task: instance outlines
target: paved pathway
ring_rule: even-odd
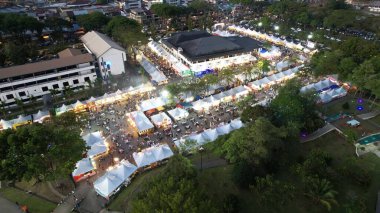
[[[373,111],[371,112],[358,115],[356,116],[363,120],[367,120],[377,116],[378,115],[380,115],[380,110],[375,110],[377,111]]]
[[[316,139],[334,130],[341,131],[336,128],[336,127],[329,123],[328,124],[307,136],[308,137],[301,138],[301,143],[308,142]]]
[[[22,212],[16,204],[0,196],[0,213],[22,213]]]

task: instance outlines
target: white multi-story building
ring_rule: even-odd
[[[60,58],[15,66],[0,69],[0,99],[7,106],[14,106],[17,98],[27,103],[32,96],[38,99],[41,99],[43,95],[50,93],[50,90],[62,91],[67,87],[74,89],[82,88],[88,86],[88,81],[93,82],[97,77],[95,70],[95,61],[93,56],[87,53],[83,54],[78,49],[66,49],[58,54]]]
[[[125,0],[125,1],[121,3],[121,6],[124,7],[122,8],[127,10],[131,9],[135,9],[139,8],[138,9],[142,8],[141,0]]]
[[[107,79],[111,75],[119,75],[125,72],[126,53],[125,49],[111,39],[107,36],[101,33],[94,31],[90,31],[84,35],[80,38],[84,45],[87,50],[92,54],[94,54],[98,62],[101,75],[103,79]]]
[[[165,51],[166,50],[178,60],[189,68],[197,77],[216,69],[221,69],[236,64],[242,64],[254,61],[255,59],[253,53],[259,51],[262,45],[261,42],[255,40],[247,37],[237,37],[239,36],[225,37],[215,36],[203,31],[193,31],[189,32],[181,32],[173,34],[170,38],[160,40]]]

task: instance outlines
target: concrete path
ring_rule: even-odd
[[[380,110],[375,110],[377,111],[373,111],[371,112],[358,115],[356,116],[363,120],[367,120],[377,116],[380,115]]]
[[[301,143],[308,142],[316,139],[334,130],[341,131],[336,128],[336,127],[329,123],[328,124],[307,136],[308,137],[301,138]]]
[[[51,182],[47,182],[49,188],[51,192],[62,199],[66,197],[60,193],[52,186]]]
[[[16,204],[0,196],[0,213],[22,213],[22,212]]]

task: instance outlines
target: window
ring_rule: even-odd
[[[7,97],[6,98],[9,100],[13,99],[14,98],[13,94],[9,94],[5,96]]]
[[[42,91],[45,91],[43,92],[48,91],[48,87],[44,86],[46,87],[42,87]]]
[[[58,89],[59,87],[59,85],[58,84],[54,84],[53,87],[53,89]]]
[[[79,84],[79,80],[78,79],[74,79],[76,80],[73,80],[74,85],[75,84]]]
[[[26,93],[24,92],[20,92],[18,93],[20,97],[26,96]]]
[[[63,82],[63,86],[66,87],[70,86],[69,85],[69,83],[67,82]]]
[[[84,80],[86,81],[90,81],[90,78],[89,77],[85,77]]]

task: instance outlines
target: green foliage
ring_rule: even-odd
[[[295,166],[295,171],[303,181],[307,180],[307,178],[316,176],[319,177],[326,177],[327,179],[328,173],[328,168],[331,163],[332,159],[327,153],[319,149],[315,149],[310,152],[305,161]]]
[[[305,184],[307,193],[306,191],[305,195],[308,197],[314,202],[319,204],[323,206],[329,211],[331,211],[333,205],[338,205],[337,200],[336,202],[335,197],[338,193],[338,192],[334,190],[332,185],[331,182],[326,179],[313,178],[309,177],[306,182]]]
[[[36,49],[36,47],[32,44],[19,44],[12,42],[7,42],[4,46],[4,52],[6,59],[12,62],[16,65],[24,64],[26,63],[28,58],[32,58],[36,56],[37,56]]]
[[[190,161],[180,155],[176,155],[170,159],[164,171],[147,183],[137,197],[132,201],[133,211],[136,212],[202,212],[217,212],[216,208],[203,191],[199,189],[196,177],[196,172]]]
[[[233,132],[226,142],[223,145],[223,149],[225,153],[225,157],[231,162],[245,161],[250,164],[254,164],[258,165],[271,159],[273,152],[278,149],[283,145],[281,138],[285,138],[286,134],[283,129],[278,128],[272,125],[270,121],[266,119],[261,117],[256,120],[250,125],[246,127]]]
[[[109,22],[109,18],[107,16],[100,12],[94,12],[89,14],[77,16],[76,18],[79,25],[88,31],[95,30],[99,31],[100,30]]]
[[[342,109],[346,110],[350,109],[350,104],[348,102],[344,102],[346,103],[342,104]]]
[[[371,184],[372,178],[369,174],[369,172],[364,168],[363,167],[357,158],[346,158],[342,166],[338,168],[338,172],[346,178],[347,178],[351,180],[360,186],[367,187]]]
[[[240,208],[240,205],[239,200],[237,196],[233,194],[229,194],[224,198],[223,203],[223,212],[226,213],[230,213],[239,212]]]
[[[355,24],[355,20],[354,17],[357,16],[357,12],[350,10],[335,10],[335,11],[331,13],[326,17],[324,19],[323,23],[324,27],[334,29],[342,29],[351,27]]]
[[[11,129],[0,133],[0,155],[0,179],[7,180],[30,180],[34,178],[41,181],[52,180],[65,177],[74,170],[76,162],[82,158],[82,155],[85,150],[85,144],[83,140],[80,136],[79,129],[67,129],[61,126],[45,124],[34,124],[20,127],[15,130]]]
[[[258,174],[258,171],[256,167],[247,163],[246,161],[241,161],[236,163],[235,163],[233,167],[232,178],[232,180],[238,187],[243,188],[248,188],[249,185],[254,183],[255,179],[255,178]]]
[[[31,31],[36,31],[41,34],[43,28],[43,24],[36,19],[30,16],[13,13],[3,13],[1,14],[0,15],[0,31],[18,36],[24,36],[26,32],[26,31],[30,30]]]
[[[183,15],[187,13],[186,9],[181,7],[176,6],[165,3],[161,4],[153,4],[151,7],[151,11],[152,9],[153,13],[161,17],[166,18],[172,18],[177,17]]]
[[[268,175],[264,177],[256,177],[255,185],[251,185],[250,188],[253,191],[259,196],[259,202],[266,206],[267,208],[274,209],[280,211],[284,205],[285,205],[291,200],[295,197],[295,187],[291,184],[274,179],[272,175]]]
[[[301,86],[297,80],[291,80],[286,83],[287,84],[278,90],[278,94],[272,101],[270,105],[271,111],[273,112],[274,122],[277,126],[293,126],[300,131],[302,129],[311,132],[317,129],[323,125],[320,119],[316,113],[315,97],[316,96],[308,93],[304,94],[300,93]]]
[[[105,28],[105,31],[110,35],[117,41],[118,41],[125,47],[131,47],[135,45],[147,43],[147,39],[145,35],[141,31],[142,27],[139,23],[134,20],[121,16],[115,16],[110,20]]]
[[[246,123],[251,122],[259,118],[259,117],[263,117],[271,119],[272,117],[272,113],[270,109],[271,108],[260,106],[262,105],[257,105],[253,107],[251,106],[247,106],[243,111],[241,115],[241,119],[243,123]]]

